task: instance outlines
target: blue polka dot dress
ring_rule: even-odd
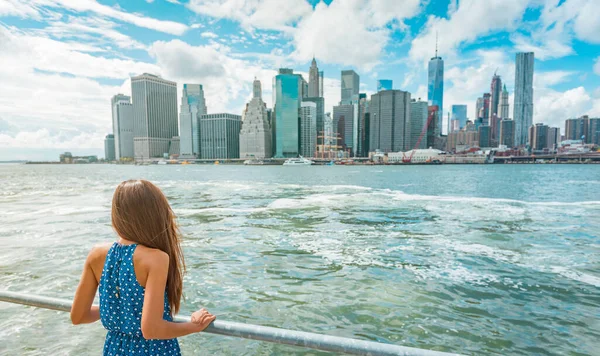
[[[141,320],[145,289],[139,284],[136,278],[133,265],[133,255],[137,245],[121,245],[115,242],[108,252],[99,285],[100,301],[100,316],[102,324],[108,331],[105,342],[103,355],[107,356],[142,355],[180,355],[180,350],[177,339],[159,340],[147,340],[143,338],[141,330]],[[172,321],[167,295],[165,290],[163,320]]]

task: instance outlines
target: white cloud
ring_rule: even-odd
[[[94,0],[32,0],[26,5],[20,4],[19,0],[10,0],[9,5],[0,4],[0,15],[5,5],[8,13],[18,11],[18,16],[25,17],[40,18],[40,13],[44,13],[43,7],[60,8],[64,8],[78,12],[91,12],[121,21],[133,24],[137,26],[175,35],[181,35],[189,28],[184,24],[172,21],[165,21],[126,12],[117,7],[112,7],[100,4]]]
[[[167,2],[175,4],[182,4],[177,0],[166,0]]]
[[[311,5],[304,0],[191,0],[186,6],[193,11],[199,14],[206,15],[217,18],[224,18],[240,22],[241,25],[248,30],[255,28],[260,29],[269,29],[286,30],[297,20],[311,11]]]
[[[36,20],[40,16],[38,7],[32,4],[25,3],[20,0],[4,0],[0,2],[0,16],[15,16],[23,18],[36,18]]]
[[[138,62],[128,59],[106,58],[94,56],[78,51],[79,43],[72,44],[43,37],[30,35],[13,28],[7,28],[0,26],[0,59],[5,67],[15,69],[29,70],[33,69],[61,73],[67,73],[78,76],[97,78],[112,78],[123,79],[132,74],[138,74],[144,72],[157,72],[158,68],[152,64]]]
[[[161,72],[166,78],[176,81],[180,84],[187,83],[198,83],[203,85],[208,109],[210,113],[230,111],[240,114],[245,103],[245,99],[249,98],[254,77],[258,78],[263,84],[263,97],[270,107],[270,87],[275,71],[270,69],[263,69],[262,65],[252,63],[243,59],[231,56],[229,47],[221,45],[192,46],[179,40],[173,40],[167,42],[161,41],[155,42],[150,48],[149,52],[156,60],[157,65],[161,68]]]
[[[458,7],[453,6],[449,7],[448,19],[435,16],[430,16],[424,28],[418,36],[413,40],[409,54],[411,59],[424,62],[434,55],[437,32],[438,35],[438,51],[440,55],[454,57],[457,50],[461,45],[471,43],[481,37],[502,29],[509,30],[515,29],[519,23],[528,5],[528,1],[522,0],[490,0],[486,1],[476,0],[463,0],[458,3]]]
[[[201,33],[201,37],[208,38],[218,38],[219,36],[213,32],[208,31]]]
[[[588,113],[592,108],[592,99],[583,87],[580,86],[563,92],[560,92],[544,88],[538,92],[534,92],[535,99],[534,106],[534,122],[542,122],[551,126],[557,126],[564,130],[564,123],[566,119],[580,116]]]
[[[414,16],[420,9],[418,0],[407,1],[401,6],[397,6],[397,2],[388,0],[374,0],[366,2],[355,0],[339,0],[327,5],[321,2],[317,5],[312,13],[306,16],[298,23],[297,28],[293,35],[295,48],[292,57],[300,61],[306,61],[314,56],[328,63],[337,63],[348,66],[360,67],[369,70],[377,64],[392,32],[387,26],[391,21],[401,21],[406,18]]]
[[[593,68],[594,72],[598,75],[600,75],[600,57],[597,57],[595,63],[594,67]]]
[[[112,43],[116,44],[119,48],[130,49],[145,49],[144,45],[130,37],[116,30],[117,25],[113,22],[101,18],[93,17],[69,17],[67,22],[57,21],[50,22],[48,27],[44,28],[41,32],[52,35],[53,37],[61,39],[71,39],[75,38],[89,42],[99,42],[93,36],[89,36],[89,34],[97,35],[104,38]]]

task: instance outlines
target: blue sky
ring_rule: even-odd
[[[351,68],[359,72],[362,92],[374,93],[377,79],[393,79],[395,88],[411,92],[413,97],[426,99],[427,61],[434,55],[437,31],[439,53],[445,61],[444,111],[448,112],[453,104],[467,104],[470,118],[474,115],[476,98],[489,90],[492,75],[497,70],[511,94],[511,113],[514,82],[514,56],[517,51],[534,51],[536,56],[534,84],[534,121],[562,127],[565,119],[585,115],[600,116],[600,1],[594,0],[468,0],[463,1],[411,0],[114,0],[0,0],[0,160],[15,159],[56,160],[60,151],[103,156],[103,137],[111,131],[110,97],[117,93],[130,94],[129,76],[150,71],[178,82],[180,91],[183,83],[204,84],[208,111],[240,113],[251,94],[251,83],[255,76],[262,81],[265,100],[270,107],[272,77],[278,67],[291,67],[298,72],[307,73],[313,54],[324,73],[326,108],[330,110],[340,99],[340,70]]]

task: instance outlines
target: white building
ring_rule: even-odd
[[[242,116],[242,123],[239,135],[239,140],[240,158],[255,158],[257,159],[270,158],[272,154],[272,146],[271,141],[272,135],[268,117],[266,105],[262,99],[261,81],[255,79],[253,85],[253,98],[247,104]]]
[[[198,84],[184,84],[183,86],[180,110],[180,158],[192,158],[199,157],[200,153],[200,149],[199,116],[207,114],[207,109],[202,85]]]
[[[435,149],[430,148],[428,149],[421,149],[411,150],[404,152],[392,152],[388,153],[388,163],[403,163],[410,158],[410,162],[405,162],[408,163],[429,163],[439,158],[442,153],[442,151]]]
[[[122,159],[133,159],[134,155],[134,142],[133,137],[134,133],[133,120],[133,108],[130,99],[130,97],[122,94],[117,94],[111,98],[111,106],[113,130],[115,147],[114,149],[115,155],[115,159],[118,161]]]
[[[313,102],[307,102],[303,101],[299,110],[300,124],[299,141],[300,139],[300,155],[306,157],[314,157],[316,145],[316,130],[317,104]]]
[[[134,158],[139,161],[163,156],[169,153],[170,142],[173,137],[178,136],[177,103],[177,83],[147,73],[131,78],[134,125]]]

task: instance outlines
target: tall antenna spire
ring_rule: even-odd
[[[436,29],[436,37],[435,52],[435,57],[438,57],[438,33]]]

